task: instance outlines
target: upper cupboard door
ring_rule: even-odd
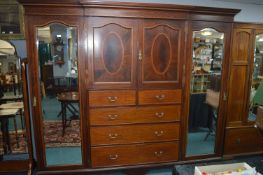
[[[130,88],[135,86],[135,63],[136,43],[137,25],[136,21],[128,19],[112,18],[101,18],[96,17],[92,18],[88,18],[87,26],[85,27],[89,29],[88,35],[89,63],[89,71],[90,75],[89,84],[89,88],[105,88],[109,89],[114,88]]]
[[[184,59],[184,32],[185,26],[184,22],[164,20],[158,21],[144,20],[141,30],[142,38],[141,50],[139,50],[139,60],[141,60],[141,67],[140,88],[181,88],[182,66]]]

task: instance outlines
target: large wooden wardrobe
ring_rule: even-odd
[[[233,17],[241,10],[201,7],[138,3],[120,3],[114,2],[81,0],[49,1],[20,0],[25,10],[25,20],[29,67],[30,71],[30,86],[35,149],[36,157],[38,166],[40,171],[83,169],[90,171],[103,169],[137,167],[147,167],[159,165],[170,165],[188,160],[185,155],[187,140],[189,100],[192,63],[192,35],[193,31],[212,28],[223,33],[225,37],[224,48],[224,59],[221,86],[218,129],[215,152],[212,156],[199,156],[191,159],[202,159],[212,157],[220,157],[249,152],[262,151],[262,134],[255,129],[252,124],[248,125],[242,116],[246,109],[246,104],[248,89],[249,77],[250,63],[248,59],[252,59],[253,44],[251,47],[254,30],[245,25],[233,23]],[[39,80],[37,41],[37,27],[43,27],[53,23],[57,23],[76,28],[77,32],[78,82],[82,165],[58,166],[46,166],[43,133],[41,94],[41,84]],[[254,137],[261,140],[253,145]],[[240,91],[235,87],[239,83]],[[244,45],[239,46],[241,40]],[[235,77],[247,77],[245,79]]]

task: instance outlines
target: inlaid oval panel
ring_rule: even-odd
[[[157,36],[153,44],[152,51],[152,58],[153,66],[155,70],[158,73],[165,73],[167,70],[169,66],[171,58],[171,47],[169,39],[163,34],[161,34]]]
[[[104,62],[105,67],[109,73],[114,73],[118,72],[121,67],[123,60],[124,51],[121,39],[114,33],[110,33],[104,40],[103,45],[102,58]]]

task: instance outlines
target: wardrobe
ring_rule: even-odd
[[[63,170],[77,170],[82,169],[86,171],[107,170],[122,168],[159,166],[164,165],[170,165],[193,159],[202,159],[214,157],[231,156],[252,151],[243,147],[248,143],[244,136],[250,134],[262,140],[262,134],[242,117],[248,96],[248,87],[237,91],[234,85],[248,86],[250,82],[250,71],[253,47],[252,41],[255,31],[252,25],[234,24],[233,18],[241,10],[173,5],[138,3],[122,3],[102,1],[76,0],[66,0],[59,3],[52,1],[43,1],[19,0],[25,10],[25,20],[28,57],[30,76],[30,93],[34,131],[35,157],[40,171]],[[186,157],[190,87],[192,67],[192,53],[193,31],[198,31],[207,28],[211,28],[224,34],[224,49],[222,67],[221,86],[219,100],[217,130],[215,145],[215,152],[209,156]],[[58,58],[53,58],[56,69],[71,66],[70,71],[77,75],[79,140],[80,163],[75,164],[59,165],[54,164],[49,166],[47,153],[51,150],[44,148],[47,144],[46,133],[47,122],[43,122],[48,114],[44,99],[58,99],[64,104],[57,92],[62,92],[56,83],[59,79],[55,77],[53,86],[45,86],[41,78],[41,72],[38,47],[38,43],[51,42],[45,39],[52,36],[56,38],[49,46],[65,56]],[[67,120],[62,117],[63,129],[67,133],[70,127]],[[262,145],[256,144],[249,147],[262,152]],[[66,35],[57,33],[53,36],[55,28],[60,28]],[[47,98],[44,94],[49,91],[54,93]],[[54,64],[46,59],[45,65]],[[63,48],[61,53],[61,47],[56,47],[59,42]],[[67,54],[72,56],[67,60]],[[60,115],[65,114],[62,109]],[[254,139],[249,136],[250,142]],[[69,48],[69,53],[64,51]],[[244,49],[251,49],[246,52]]]

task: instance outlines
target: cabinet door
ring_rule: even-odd
[[[114,88],[125,88],[134,87],[135,81],[135,58],[134,60],[136,49],[136,35],[137,25],[136,21],[128,19],[114,18],[102,18],[94,17],[87,20],[86,26],[89,30],[88,35],[89,40],[88,44],[89,52],[89,75],[91,76],[89,80],[89,88],[105,88],[109,89]]]
[[[141,62],[140,88],[181,88],[182,64],[184,59],[184,55],[183,51],[185,42],[184,41],[184,32],[185,26],[184,22],[164,20],[156,21],[147,20],[143,21],[140,29],[142,36],[142,42],[141,46],[142,50],[139,50],[139,58]]]
[[[249,76],[249,61],[253,55],[253,48],[251,43],[253,43],[253,34],[251,29],[243,29],[235,28],[233,32],[233,36],[232,43],[230,73],[229,90],[228,107],[227,111],[228,115],[227,119],[228,125],[239,125],[247,120],[247,105]]]

